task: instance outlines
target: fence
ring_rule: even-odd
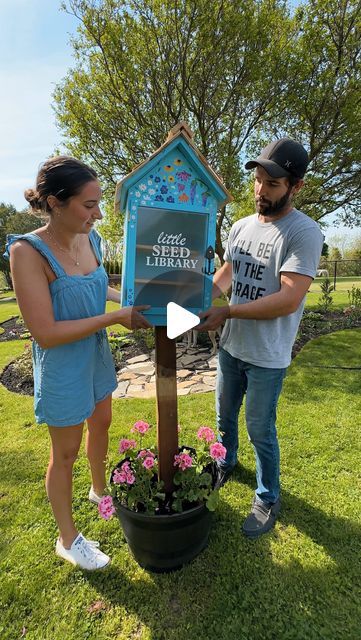
[[[345,278],[360,277],[361,275],[361,260],[355,259],[341,259],[337,260],[322,260],[316,277],[328,277],[333,279],[334,290],[336,290],[337,279],[347,277]]]
[[[320,268],[317,272],[317,277],[328,277],[333,279],[334,290],[336,290],[337,279],[343,277],[361,277],[361,260],[355,259],[326,260],[322,259],[320,264]],[[106,259],[104,262],[104,267],[109,277],[110,284],[120,284],[122,268],[122,261],[119,259]]]

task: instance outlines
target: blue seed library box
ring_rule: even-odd
[[[124,215],[124,239],[121,306],[151,305],[151,309],[144,314],[154,326],[166,326],[167,304],[172,301],[195,314],[211,306],[212,278],[214,270],[216,222],[217,210],[233,198],[192,142],[192,131],[185,122],[181,122],[169,132],[166,142],[154,153],[117,184],[115,205]]]

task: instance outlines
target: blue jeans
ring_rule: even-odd
[[[222,469],[231,469],[237,463],[238,439],[238,418],[243,399],[246,393],[245,416],[249,439],[255,451],[257,484],[256,499],[268,504],[272,504],[278,500],[280,491],[280,457],[276,426],[276,408],[286,370],[266,368],[250,364],[232,356],[220,347],[219,352],[217,378],[216,401],[217,423],[219,431],[223,433],[221,440],[227,451],[225,462]]]

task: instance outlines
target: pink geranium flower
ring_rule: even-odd
[[[224,459],[226,455],[227,451],[225,447],[221,444],[221,443],[217,442],[210,446],[210,456],[215,460],[217,460]]]
[[[121,439],[119,445],[119,453],[121,453],[121,454],[130,449],[134,449],[135,448],[137,444],[135,440],[129,439]]]
[[[125,461],[120,468],[115,470],[113,476],[113,482],[116,484],[120,484],[124,483],[129,484],[134,484],[135,480],[135,476],[130,466],[130,461]]]
[[[114,473],[113,474],[113,482],[116,484],[121,484],[125,482],[125,473],[119,469],[115,469]]]
[[[193,460],[191,456],[186,453],[182,453],[174,456],[174,466],[177,466],[183,471],[188,468],[192,466]]]
[[[131,430],[133,432],[137,432],[141,435],[143,435],[149,430],[150,426],[147,422],[141,420],[136,422]]]
[[[121,473],[122,471],[124,475],[124,482],[128,484],[134,484],[135,480],[135,476],[131,468],[130,467],[130,463],[131,462],[127,461],[122,465],[121,469]]]
[[[136,479],[135,476],[131,470],[126,476],[126,482],[129,486],[130,485],[134,484]]]
[[[216,438],[214,431],[210,428],[206,426],[202,426],[198,431],[197,436],[200,440],[204,440],[208,443],[214,442]]]
[[[155,456],[155,455],[152,451],[144,449],[139,452],[137,457],[140,458],[144,458],[150,456],[154,458]]]
[[[154,464],[155,464],[154,457],[150,456],[146,456],[143,461],[143,465],[146,469],[150,469],[153,468]]]
[[[111,496],[104,496],[100,501],[98,507],[99,512],[101,516],[102,517],[107,520],[109,520],[115,512],[115,509],[112,498]]]

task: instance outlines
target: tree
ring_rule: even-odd
[[[329,243],[331,247],[337,247],[339,250],[342,257],[345,257],[345,254],[350,244],[350,240],[348,236],[346,234],[338,233],[334,233],[329,239]]]
[[[2,249],[0,253],[0,270],[5,276],[8,288],[12,288],[12,282],[10,272],[10,267],[9,260],[2,255],[5,249],[7,234],[23,234],[32,231],[40,226],[40,222],[38,218],[25,212],[17,212],[15,207],[10,204],[6,204],[2,202],[0,205],[0,245]]]
[[[306,187],[300,191],[297,203],[316,220],[321,220],[330,213],[336,212],[340,221],[348,226],[361,225],[361,159],[360,136],[361,100],[361,32],[360,28],[361,4],[359,0],[313,0],[300,6],[295,17],[299,24],[299,33],[295,49],[295,80],[292,92],[284,96],[287,102],[284,126],[275,128],[277,134],[288,134],[304,141],[309,150],[310,160],[310,172],[307,176]]]
[[[342,261],[342,255],[340,251],[337,247],[331,247],[329,253],[329,261]]]
[[[346,250],[345,255],[346,259],[353,260],[356,262],[350,263],[352,275],[357,276],[361,276],[361,234],[351,242],[350,247]]]
[[[105,203],[102,208],[103,220],[96,226],[102,237],[103,243],[103,253],[105,259],[114,261],[120,258],[122,249],[122,243],[119,239],[119,228],[122,222],[120,216],[115,214],[113,203],[105,201]]]
[[[0,270],[4,275],[6,280],[7,286],[11,287],[12,285],[11,281],[9,263],[7,259],[3,257],[3,253],[5,250],[7,230],[7,227],[6,227],[9,217],[15,214],[16,210],[13,205],[2,202],[0,204],[0,245],[1,249],[0,254]]]
[[[350,254],[352,254],[352,257],[361,260],[361,232],[359,235],[352,240],[350,248]]]
[[[166,133],[180,120],[186,120],[195,132],[195,143],[235,196],[241,193],[243,180],[242,155],[247,144],[270,117],[280,117],[278,95],[287,88],[290,81],[293,24],[281,0],[258,0],[254,3],[247,0],[185,0],[162,2],[158,0],[138,0],[130,2],[111,0],[69,0],[67,9],[79,18],[78,35],[73,41],[77,64],[55,91],[55,107],[59,126],[64,131],[69,151],[93,161],[112,190],[117,178],[125,174],[163,143]],[[223,255],[221,229],[226,211],[219,213],[217,229],[217,253]]]
[[[299,203],[307,213],[318,220],[340,207],[349,222],[356,223],[360,204],[360,155],[359,140],[360,98],[357,89],[360,80],[358,22],[361,9],[358,0],[313,0],[299,9],[293,19],[283,0],[130,0],[69,0],[63,8],[79,18],[79,28],[73,42],[76,64],[55,91],[55,111],[69,151],[96,164],[109,196],[117,180],[161,145],[168,130],[180,120],[187,120],[195,133],[195,142],[238,201],[249,207],[249,178],[242,169],[245,155],[255,154],[270,137],[291,135],[303,142],[310,151],[311,171],[306,188],[300,192]],[[233,220],[223,209],[218,217],[216,252],[223,258],[222,228]],[[237,215],[246,215],[254,211],[250,210],[232,209]]]

